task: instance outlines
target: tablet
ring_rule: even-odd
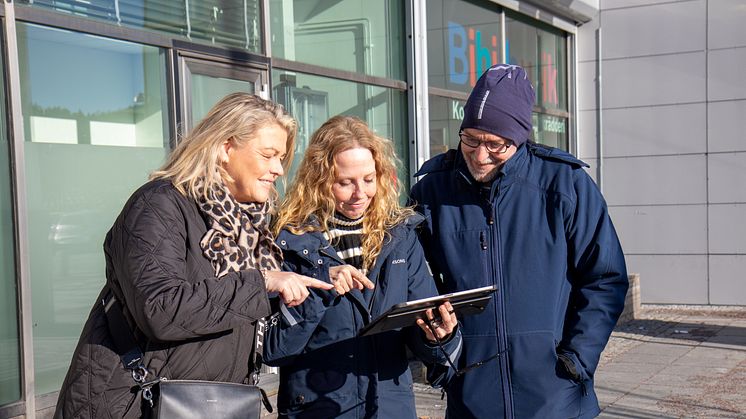
[[[457,315],[462,316],[480,313],[485,309],[497,287],[493,285],[484,287],[451,293],[402,303],[395,305],[384,313],[374,319],[367,325],[359,331],[358,336],[370,335],[393,329],[401,328],[415,324],[418,318],[425,318],[427,310],[436,308],[444,302],[449,301]]]

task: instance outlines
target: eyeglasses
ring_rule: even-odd
[[[465,145],[471,148],[477,148],[481,145],[484,145],[487,151],[492,153],[501,154],[505,153],[511,147],[512,143],[510,142],[502,143],[494,141],[486,141],[480,140],[461,131],[459,133],[460,141]]]

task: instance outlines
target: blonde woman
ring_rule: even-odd
[[[412,381],[406,355],[407,346],[423,361],[433,364],[446,364],[446,355],[455,356],[461,345],[460,333],[455,332],[456,318],[447,302],[439,308],[442,322],[433,330],[444,344],[441,350],[435,343],[435,337],[421,320],[419,325],[366,337],[356,337],[358,331],[371,319],[397,303],[437,295],[436,287],[429,273],[414,229],[423,219],[410,209],[399,206],[394,152],[391,142],[374,134],[363,121],[353,117],[337,116],[326,122],[313,135],[295,179],[284,200],[275,225],[278,243],[283,252],[285,269],[334,284],[332,291],[314,290],[301,305],[284,309],[271,320],[265,343],[265,363],[281,367],[278,407],[280,417],[327,418],[349,417],[416,418]]]
[[[133,418],[150,415],[149,407],[141,400],[131,374],[123,367],[115,338],[132,334],[143,354],[143,365],[152,377],[233,382],[240,383],[247,379],[257,320],[271,314],[267,292],[277,292],[289,307],[299,304],[309,295],[307,287],[330,289],[332,285],[293,273],[280,271],[282,257],[267,224],[275,192],[273,184],[291,161],[297,123],[278,105],[249,94],[237,93],[223,98],[178,146],[161,169],[152,174],[151,180],[132,195],[106,237],[104,248],[106,259],[106,283],[86,323],[61,390],[55,417],[96,418]],[[121,308],[127,323],[119,328],[108,314],[114,304]]]

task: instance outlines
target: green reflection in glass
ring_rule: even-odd
[[[19,0],[16,4],[49,10],[62,14],[88,18],[133,28],[148,30],[181,37],[185,39],[239,48],[256,53],[261,52],[261,28],[259,0],[187,0],[183,1],[161,0],[99,1],[64,0]]]
[[[270,14],[272,37],[272,54],[276,57],[370,75],[403,80],[405,75],[404,2],[397,0],[347,0],[325,1],[290,0],[270,0]]]
[[[459,139],[458,133],[463,119],[465,102],[457,99],[431,95],[429,97],[429,108],[430,114],[429,127],[430,131],[429,134],[430,156],[433,157],[450,149],[454,149],[458,147]]]
[[[200,121],[215,104],[226,95],[236,92],[248,92],[253,93],[255,89],[254,83],[245,81],[219,77],[215,77],[193,73],[191,77],[191,108],[192,110],[191,121]]]
[[[567,118],[560,117],[541,113],[532,113],[533,134],[533,138],[536,142],[558,148],[568,150],[568,134],[567,132],[568,122]]]
[[[0,242],[0,406],[21,399],[20,352],[17,305],[17,292],[15,272],[12,208],[11,184],[9,154],[9,143],[6,137],[6,131],[4,89],[0,85],[0,237],[4,238]],[[0,68],[2,65],[2,59],[0,55]]]
[[[22,101],[26,139],[24,148],[27,190],[27,210],[33,317],[35,383],[37,395],[59,390],[84,322],[105,279],[104,258],[102,244],[106,233],[126,200],[135,188],[146,181],[148,173],[161,164],[167,152],[167,112],[164,52],[157,48],[23,23],[17,25]]]
[[[518,14],[508,13],[506,17],[506,54],[508,63],[520,65],[526,69],[535,89],[537,97],[537,106],[545,109],[568,111],[567,72],[567,47],[566,34],[560,30],[540,22],[532,21]]]
[[[406,92],[387,88],[298,73],[277,70],[272,72],[274,100],[284,105],[297,120],[299,128],[296,140],[295,159],[286,179],[291,180],[307,146],[312,133],[331,116],[342,114],[356,116],[366,121],[377,134],[393,141],[397,155],[401,162],[398,173],[403,189],[408,191],[409,181],[409,171],[408,164],[409,148],[406,135],[407,119]]]

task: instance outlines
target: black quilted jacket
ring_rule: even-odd
[[[207,230],[207,224],[194,201],[181,195],[169,181],[148,182],[132,195],[106,237],[104,248],[106,256],[106,283],[102,296],[109,288],[124,301],[128,320],[135,325],[137,339],[145,354],[145,364],[151,375],[179,379],[194,379],[236,382],[243,382],[249,371],[249,357],[252,349],[256,319],[270,314],[270,308],[262,277],[258,271],[250,270],[228,274],[220,279],[216,278],[211,263],[202,255],[199,242]],[[131,376],[122,366],[111,337],[101,305],[99,296],[85,325],[60,392],[55,418],[128,418],[149,417],[149,409],[141,407],[140,393],[132,390],[134,383]]]

